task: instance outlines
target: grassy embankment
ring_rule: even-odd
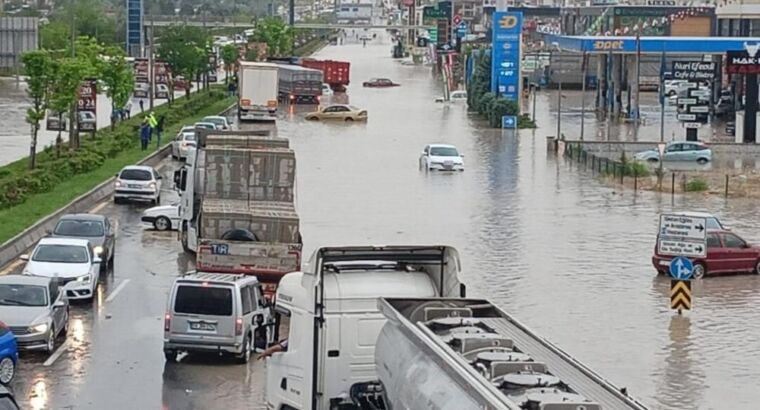
[[[142,117],[136,114],[132,119],[119,123],[113,131],[108,128],[99,130],[93,138],[86,134],[81,135],[82,146],[78,152],[68,152],[68,145],[64,146],[60,157],[56,157],[55,149],[48,147],[37,156],[37,168],[33,171],[28,170],[28,157],[0,168],[0,244],[5,242],[42,218],[52,213],[117,173],[123,166],[136,163],[155,150],[154,144],[149,152],[141,151],[138,136],[138,128]],[[213,87],[211,92],[193,93],[189,101],[184,97],[176,99],[172,106],[164,105],[155,108],[156,116],[165,115],[165,129],[161,139],[163,144],[168,144],[182,126],[192,124],[205,116],[218,114],[234,102],[220,87]]]

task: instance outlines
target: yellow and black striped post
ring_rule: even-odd
[[[679,315],[684,310],[691,310],[692,304],[691,281],[687,280],[676,280],[671,280],[670,299],[671,308],[678,311]]]

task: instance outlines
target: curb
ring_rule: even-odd
[[[65,214],[86,212],[104,199],[111,196],[114,190],[113,185],[115,177],[111,177],[56,211],[44,217],[31,226],[7,241],[0,246],[0,267],[4,267],[16,259],[40,240],[48,235],[48,231],[52,230],[60,217]],[[167,143],[159,150],[142,159],[137,165],[156,166],[168,156],[170,152],[171,143]],[[238,105],[233,103],[219,114],[226,117]]]

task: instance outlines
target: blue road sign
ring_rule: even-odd
[[[693,272],[693,264],[688,258],[680,256],[673,259],[670,264],[670,273],[673,278],[679,280],[688,280],[692,278]]]
[[[467,23],[463,21],[457,27],[457,36],[461,38],[462,37],[463,37],[467,34],[468,28]]]
[[[502,128],[505,129],[513,129],[517,128],[517,117],[515,116],[502,116]]]

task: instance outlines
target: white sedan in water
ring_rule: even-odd
[[[447,171],[464,171],[463,155],[459,152],[455,146],[442,144],[430,144],[425,147],[421,154],[419,161],[420,169]]]
[[[145,210],[142,215],[141,220],[144,226],[152,228],[159,231],[176,230],[178,229],[180,221],[179,208],[179,203],[174,203],[176,204],[156,206]]]
[[[20,259],[28,261],[22,273],[26,275],[39,276],[57,279],[68,299],[93,299],[98,282],[101,261],[88,240],[84,239],[62,238],[42,238],[30,255],[22,255]]]

